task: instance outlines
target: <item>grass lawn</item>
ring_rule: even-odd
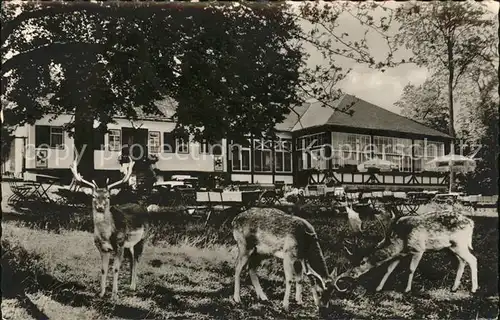
[[[2,257],[2,311],[4,319],[28,319],[38,312],[52,319],[301,319],[319,319],[307,284],[304,289],[305,306],[296,306],[291,298],[291,309],[289,313],[282,312],[281,303],[284,293],[283,272],[280,261],[274,260],[264,261],[259,271],[262,285],[270,300],[266,303],[258,303],[247,273],[243,273],[242,294],[242,305],[232,303],[233,283],[233,265],[237,253],[229,226],[233,214],[213,219],[211,224],[205,227],[202,220],[190,219],[175,212],[156,214],[153,220],[153,231],[139,267],[138,289],[135,293],[128,291],[128,263],[124,264],[120,280],[120,301],[114,304],[109,301],[109,291],[103,300],[97,297],[100,269],[100,258],[93,242],[91,216],[84,212],[69,212],[65,217],[41,212],[31,215],[10,213],[2,217]],[[403,261],[387,282],[383,292],[375,293],[374,289],[385,271],[383,267],[368,273],[348,292],[335,294],[332,298],[331,307],[323,316],[330,319],[492,319],[498,316],[498,216],[494,214],[481,215],[471,216],[475,222],[474,247],[479,266],[479,292],[470,295],[470,272],[467,266],[459,292],[449,292],[455,276],[457,263],[453,255],[445,251],[426,253],[415,274],[413,292],[409,294],[402,293],[406,282],[408,261]],[[350,236],[346,216],[326,212],[313,214],[305,210],[304,215],[317,229],[328,267],[338,266],[342,270],[348,267],[349,261],[343,249],[342,238]],[[362,215],[365,232],[360,242],[362,247],[374,245],[382,236],[382,227],[375,219]],[[111,285],[111,275],[108,281],[108,290]]]

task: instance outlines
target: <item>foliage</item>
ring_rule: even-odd
[[[447,107],[446,84],[446,78],[434,75],[427,78],[423,84],[419,85],[409,84],[404,87],[401,99],[394,104],[400,107],[403,115],[410,118],[418,121],[434,129],[441,131],[448,127],[449,115]]]
[[[304,69],[301,76],[302,80],[299,88],[302,96],[319,100],[325,105],[337,110],[334,101],[341,96],[342,92],[337,86],[351,70],[341,66],[350,63],[364,64],[383,71],[388,67],[392,67],[404,61],[395,61],[393,54],[396,49],[390,33],[393,21],[393,10],[384,4],[369,2],[360,3],[346,2],[327,3],[323,2],[304,2],[294,11],[290,11],[304,27],[303,32],[297,34],[296,38],[307,43],[320,52],[326,63],[310,69]],[[372,50],[369,38],[376,40],[378,45],[385,45],[387,52],[381,56]],[[346,18],[357,22],[355,29],[364,30],[360,35],[358,31],[342,29],[343,22]],[[350,105],[339,111],[348,112]],[[379,19],[373,17],[377,15]]]
[[[75,113],[74,120],[67,129],[76,131],[75,143],[80,151],[84,144],[91,146],[94,119],[100,123],[98,130],[103,133],[114,115],[121,114],[134,121],[138,116],[137,107],[148,113],[158,113],[156,102],[166,97],[172,98],[178,102],[174,116],[179,129],[193,133],[196,139],[218,140],[223,136],[243,137],[247,133],[259,134],[274,127],[289,111],[290,106],[300,102],[295,89],[303,54],[300,44],[288,44],[291,35],[300,32],[294,20],[283,14],[282,5],[239,3],[182,4],[128,3],[76,3],[52,2],[4,3],[2,5],[2,51],[6,57],[2,67],[2,87],[6,99],[16,104],[5,111],[6,122],[13,124],[32,123],[47,113]],[[88,162],[94,164],[90,152]]]
[[[12,128],[9,127],[2,124],[1,129],[1,163],[4,163],[9,157],[9,156],[11,149],[11,144],[14,138]]]
[[[396,43],[406,46],[415,56],[414,61],[417,65],[424,66],[430,69],[445,72],[448,83],[448,105],[449,119],[454,119],[454,90],[468,71],[476,64],[480,64],[491,59],[490,55],[495,46],[493,39],[495,39],[494,20],[487,16],[488,11],[479,5],[468,2],[434,2],[430,4],[416,3],[407,3],[397,8],[396,19],[402,25],[396,37]],[[449,134],[454,137],[455,133],[453,121],[449,121]]]
[[[498,181],[499,177],[498,156],[500,151],[499,146],[499,120],[498,74],[492,73],[490,78],[483,81],[477,79],[477,86],[479,90],[479,100],[473,110],[477,113],[481,128],[476,131],[463,133],[474,144],[465,150],[473,153],[479,148],[475,156],[477,159],[477,169],[472,173],[468,174],[462,182],[466,187],[467,192],[473,194],[479,193],[493,195],[498,194]]]

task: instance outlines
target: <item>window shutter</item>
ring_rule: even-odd
[[[163,135],[163,152],[166,153],[175,153],[177,148],[174,134],[171,132],[164,132]]]
[[[35,143],[36,147],[40,147],[42,145],[45,147],[49,147],[50,143],[50,126],[42,125],[35,125]]]
[[[104,138],[105,134],[102,131],[98,130],[94,130],[94,138],[93,142],[94,150],[104,150]]]

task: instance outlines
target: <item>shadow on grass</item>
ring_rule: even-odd
[[[151,318],[159,318],[163,317],[148,310],[113,303],[109,301],[109,297],[105,298],[98,298],[95,293],[88,292],[86,287],[79,283],[75,282],[63,282],[50,275],[32,267],[33,261],[37,261],[37,257],[32,256],[18,248],[10,248],[6,241],[2,241],[3,256],[2,257],[2,296],[24,296],[28,293],[45,292],[49,294],[50,298],[64,305],[75,307],[81,307],[94,308],[104,315],[126,319]],[[34,317],[38,319],[49,319],[34,305],[28,307]]]

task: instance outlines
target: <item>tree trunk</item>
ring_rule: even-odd
[[[448,39],[447,47],[448,59],[448,69],[449,73],[448,84],[448,96],[449,102],[448,100],[449,112],[449,124],[448,128],[449,130],[449,134],[452,138],[452,143],[450,149],[450,154],[454,154],[455,133],[454,126],[454,114],[453,91],[454,70],[453,51],[453,44],[451,43],[451,39]],[[454,180],[455,176],[451,166],[452,164],[450,160],[450,171],[449,192],[452,193],[454,186]]]
[[[75,129],[74,140],[75,149],[77,152],[77,156],[79,160],[78,165],[78,172],[82,175],[85,180],[90,181],[95,178],[94,173],[94,157],[93,138],[94,134],[93,123],[93,116],[91,110],[87,107],[77,106],[75,112],[75,124],[74,131]]]

